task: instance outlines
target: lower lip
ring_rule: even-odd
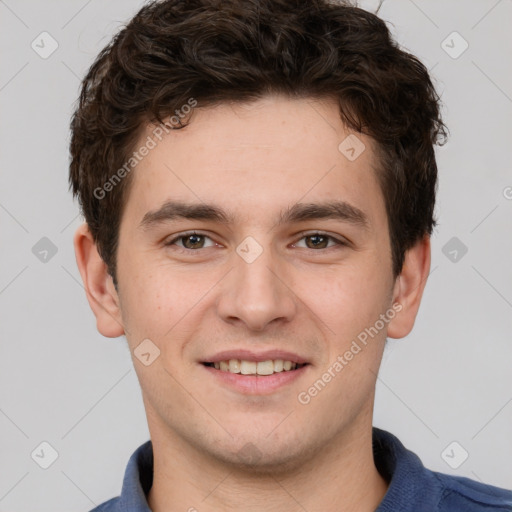
[[[284,371],[265,376],[245,375],[233,373],[226,371],[222,371],[209,366],[201,365],[206,370],[218,381],[222,384],[243,394],[252,395],[268,395],[285,386],[291,383],[302,376],[309,366],[308,364],[296,370]]]

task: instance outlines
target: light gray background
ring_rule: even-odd
[[[31,1],[0,0],[0,43],[3,51],[0,73],[1,139],[2,143],[0,197],[1,249],[0,279],[1,343],[0,372],[0,511],[85,511],[119,493],[127,458],[149,437],[139,387],[124,338],[106,339],[97,333],[75,262],[71,237],[82,220],[67,188],[69,121],[81,77],[117,28],[141,7],[141,1],[59,0]],[[374,424],[394,433],[432,469],[512,489],[512,263],[512,188],[511,151],[512,75],[510,71],[512,6],[511,0],[401,0],[386,0],[380,12],[401,44],[422,59],[434,76],[445,105],[444,116],[452,134],[447,145],[437,151],[440,177],[437,213],[441,222],[434,236],[432,270],[414,332],[406,340],[389,340],[378,384]],[[30,456],[43,440],[51,444],[60,455],[45,471]],[[447,54],[441,43],[455,30],[470,47],[456,59]],[[42,237],[48,237],[59,251],[44,264],[31,250]],[[59,43],[56,51],[45,60],[30,47],[33,40],[49,49],[49,40],[39,42],[45,30]],[[454,263],[443,252],[443,246],[456,236],[469,250]],[[455,440],[458,444],[447,460],[459,462],[464,449],[470,456],[455,470],[440,455]],[[457,35],[444,42],[457,54],[464,43]],[[360,5],[372,11],[377,2],[365,2]]]

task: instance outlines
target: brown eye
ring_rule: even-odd
[[[197,249],[202,247],[204,243],[204,237],[203,235],[191,234],[192,235],[188,235],[180,237],[183,241],[183,246],[188,249]]]
[[[176,245],[180,249],[191,250],[191,251],[210,247],[214,245],[213,240],[209,245],[205,245],[206,240],[211,240],[209,236],[199,233],[192,232],[188,233],[184,233],[175,237],[171,240],[165,243],[166,246],[172,246]]]
[[[329,249],[335,246],[343,246],[348,245],[344,241],[337,239],[332,236],[328,235],[324,233],[312,233],[308,234],[303,234],[303,235],[300,241],[305,240],[305,248],[314,250]],[[331,245],[328,244],[331,242]]]
[[[314,249],[321,248],[326,248],[330,237],[324,235],[316,234],[314,235],[309,235],[305,237],[306,241],[308,238],[311,242],[310,244],[306,243],[309,249],[310,248]]]

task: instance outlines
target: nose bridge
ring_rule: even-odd
[[[283,321],[290,321],[293,316],[296,307],[293,294],[286,284],[285,266],[278,261],[278,257],[272,249],[269,239],[264,244],[262,235],[259,241],[248,235],[237,247],[233,257],[234,268],[224,286],[218,305],[218,313],[226,321],[233,321],[237,319],[245,323],[247,327],[253,330],[261,330],[272,321],[279,319]]]

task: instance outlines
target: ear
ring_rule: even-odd
[[[83,223],[76,231],[74,237],[74,244],[76,260],[83,282],[89,304],[97,320],[97,329],[105,337],[117,337],[123,335],[125,331],[122,322],[121,311],[119,305],[119,298],[114,286],[112,278],[108,273],[106,265],[100,256],[87,224]]]
[[[409,334],[413,327],[420,304],[424,289],[430,269],[431,259],[431,255],[430,236],[425,236],[406,252],[403,267],[400,275],[396,278],[393,294],[393,304],[399,304],[402,308],[389,323],[387,333],[388,337],[395,338],[402,338]]]

